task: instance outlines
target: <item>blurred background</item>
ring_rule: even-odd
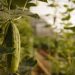
[[[73,0],[22,0],[24,1],[18,0],[12,0],[10,5],[10,0],[9,1],[8,3],[8,0],[0,0],[0,43],[1,45],[3,40],[4,30],[5,24],[7,20],[12,19],[13,22],[17,27],[20,33],[21,39],[21,56],[19,68],[18,73],[21,75],[75,75],[75,39],[75,1]],[[3,70],[4,72],[6,67],[4,66],[5,62],[5,61],[2,60],[2,56],[3,56],[1,53],[0,58],[0,68],[1,72],[0,74],[3,75]],[[4,61],[4,65],[3,63]]]

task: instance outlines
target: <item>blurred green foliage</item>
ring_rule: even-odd
[[[75,43],[75,37],[74,39],[75,35],[72,33],[62,33],[64,34],[60,36],[62,37],[58,36],[59,37],[54,39],[51,37],[36,37],[35,36],[34,47],[39,49],[40,51],[40,48],[43,50],[48,52],[48,58],[47,56],[48,59],[46,60],[51,61],[49,62],[53,65],[51,65],[52,69],[51,67],[52,71],[52,74],[55,75],[61,75],[59,74],[64,75],[74,75],[75,74],[74,70],[75,71],[74,67],[75,61],[75,53],[74,55],[75,51],[75,45],[74,47]]]

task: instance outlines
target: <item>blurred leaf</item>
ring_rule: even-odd
[[[47,0],[46,0],[40,0],[38,1],[47,2]]]
[[[70,0],[74,3],[75,3],[75,0]]]
[[[35,3],[27,3],[26,8],[28,8],[28,9],[33,6],[37,6],[36,5]]]
[[[2,5],[3,6],[7,6],[7,0],[0,0],[0,2]],[[1,7],[0,6],[0,8],[1,8]]]
[[[69,8],[68,7],[67,12],[72,12],[75,8]]]
[[[46,14],[46,16],[50,16],[50,14]]]
[[[69,6],[65,4],[64,3],[64,7],[68,8],[67,7]]]
[[[51,7],[56,7],[58,5],[56,5],[52,3],[52,4],[47,5]]]
[[[53,24],[54,22],[54,26],[57,18],[55,15],[53,19],[54,19]]]
[[[30,14],[32,15],[28,15],[34,18],[40,19],[38,18],[40,18],[38,14]]]
[[[70,15],[70,14],[62,18],[62,20],[69,20],[71,16]]]
[[[48,28],[52,26],[50,24],[46,24],[45,27]]]
[[[69,29],[75,32],[75,26],[73,27],[64,27],[64,29]]]

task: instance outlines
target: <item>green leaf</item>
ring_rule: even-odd
[[[75,32],[75,26],[73,27],[64,27],[64,29],[69,29]]]
[[[52,26],[50,24],[46,24],[45,27],[48,28]]]
[[[46,0],[40,0],[38,1],[47,2],[47,0]]]
[[[34,18],[35,18],[39,19],[40,17],[36,14],[31,14],[33,15],[28,15],[30,16]]]
[[[74,3],[75,3],[75,0],[70,0]]]
[[[72,12],[75,8],[69,8],[68,7],[67,12]]]
[[[69,20],[71,16],[70,15],[70,14],[62,18],[62,20]]]
[[[67,7],[69,6],[65,4],[64,3],[64,7],[68,8]]]
[[[56,7],[58,5],[56,5],[52,3],[53,4],[47,5],[51,7]]]
[[[26,8],[28,8],[28,9],[33,6],[37,6],[36,5],[35,3],[27,3]]]

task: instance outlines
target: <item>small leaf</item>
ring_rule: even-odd
[[[65,4],[64,3],[64,7],[68,8],[67,7],[69,6]]]
[[[28,9],[33,6],[37,6],[36,5],[35,3],[27,3],[26,8],[28,8]]]
[[[50,16],[50,14],[46,14],[46,16]]]
[[[47,0],[46,0],[40,0],[38,1],[47,2]]]
[[[70,0],[74,3],[75,3],[75,0]]]
[[[51,7],[56,7],[58,5],[56,5],[52,3],[52,4],[47,5]]]
[[[56,17],[55,15],[54,17],[54,25],[55,23],[57,18]]]
[[[75,32],[75,26],[73,27],[66,27],[63,29],[69,29]]]
[[[47,24],[44,26],[47,28],[51,27],[51,25]]]
[[[40,17],[36,14],[31,14],[33,15],[28,15],[30,16],[34,18],[35,18],[39,19]]]
[[[71,16],[69,15],[71,14],[68,15],[61,19],[64,20],[69,20]]]
[[[75,26],[73,27],[64,27],[64,29],[69,29],[75,32]]]
[[[68,7],[67,12],[72,12],[75,8],[69,8]]]

